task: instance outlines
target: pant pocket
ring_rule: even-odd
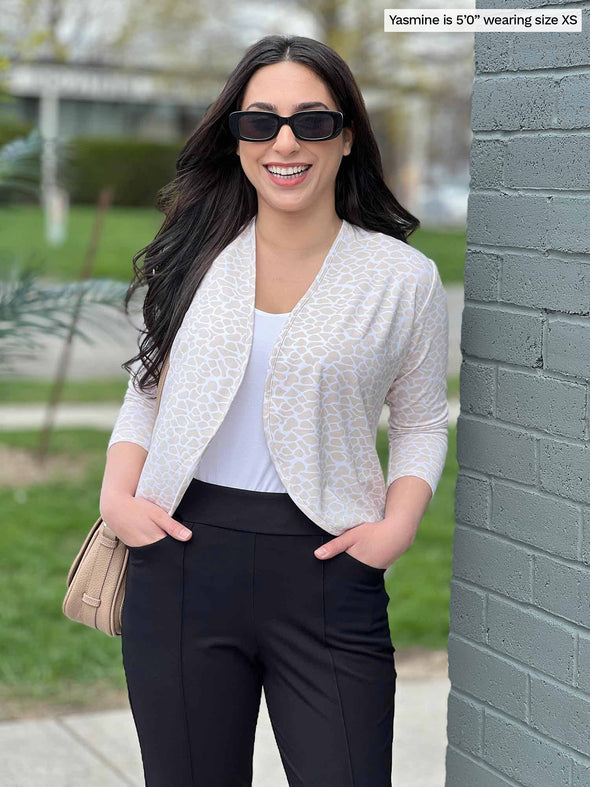
[[[384,574],[386,569],[381,568],[372,566],[360,560],[346,551],[343,551],[341,554],[345,556],[345,558],[351,561],[364,569],[368,572],[370,572],[379,577],[382,577]]]
[[[130,553],[145,552],[143,551],[149,550],[161,544],[165,541],[174,538],[167,532],[163,537],[161,537],[155,541],[142,545],[126,545]]]

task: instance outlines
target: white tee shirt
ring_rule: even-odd
[[[287,491],[278,475],[269,452],[263,428],[263,402],[265,381],[272,348],[283,325],[290,313],[270,313],[255,308],[253,341],[252,349],[243,379],[227,413],[219,428],[208,445],[194,473],[194,477],[206,482],[258,491],[283,493]]]

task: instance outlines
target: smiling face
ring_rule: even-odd
[[[334,206],[335,180],[343,155],[349,155],[352,145],[352,130],[346,126],[340,135],[331,140],[312,142],[297,139],[289,126],[284,124],[274,139],[264,142],[237,141],[237,150],[245,175],[257,191],[259,203],[264,200],[273,209],[283,211],[302,211],[326,200]],[[298,63],[285,61],[258,68],[249,81],[239,110],[272,111],[284,117],[305,109],[314,110],[324,109],[339,110],[326,84],[310,69]],[[279,167],[310,166],[302,176],[282,178],[269,172],[268,165]]]

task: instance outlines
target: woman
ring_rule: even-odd
[[[384,571],[409,548],[442,473],[447,447],[447,316],[445,295],[435,263],[405,242],[419,222],[399,205],[385,184],[379,154],[359,89],[348,67],[332,49],[309,38],[268,36],[251,46],[179,155],[176,178],[163,195],[165,220],[136,278],[148,284],[144,305],[145,336],[140,353],[139,391],[132,378],[108,446],[100,513],[130,549],[122,627],[122,653],[130,699],[148,787],[251,785],[253,747],[262,686],[283,765],[291,785],[382,787],[391,783],[395,672]],[[386,488],[374,442],[383,402],[389,405],[389,457]],[[157,416],[153,391],[169,352],[169,366]]]

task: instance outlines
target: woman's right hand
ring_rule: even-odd
[[[144,498],[124,494],[112,497],[100,504],[100,513],[102,518],[121,540],[129,547],[136,547],[145,546],[164,538],[167,534],[181,541],[187,541],[192,535],[192,531],[173,518],[162,508]]]

